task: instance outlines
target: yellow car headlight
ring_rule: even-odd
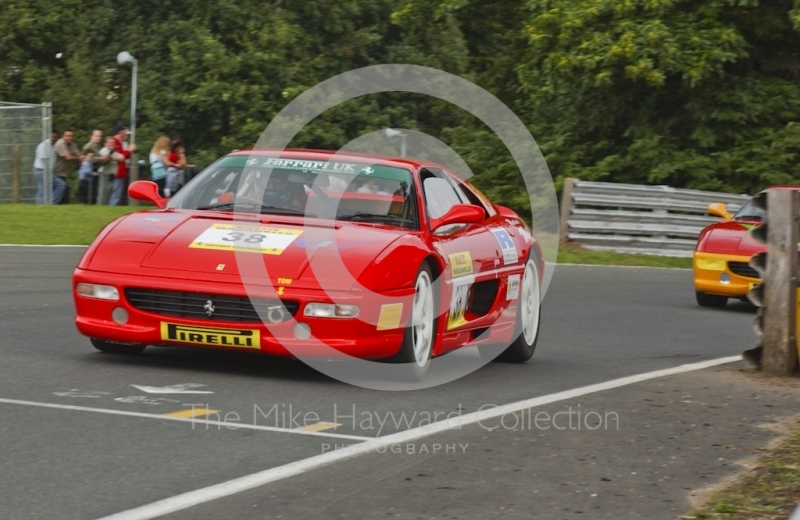
[[[724,271],[726,262],[724,260],[714,259],[697,259],[695,263],[696,267],[699,269],[715,271]]]

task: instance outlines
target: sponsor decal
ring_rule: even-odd
[[[493,230],[492,232],[497,240],[503,252],[503,256],[504,264],[512,264],[518,262],[518,255],[516,247],[508,232],[503,229],[498,230]]]
[[[473,273],[473,269],[471,256],[469,252],[465,251],[463,252],[449,254],[449,258],[451,266],[451,272],[453,278],[466,275]]]
[[[523,228],[519,228],[519,232],[526,242],[526,243],[530,243],[532,240],[532,236],[531,234],[526,228],[522,227]]]
[[[386,304],[381,306],[380,313],[377,325],[377,330],[387,330],[399,328],[403,307],[403,303],[398,303],[394,304]]]
[[[162,341],[221,346],[260,349],[260,335],[258,330],[241,330],[201,327],[161,322],[160,327]]]
[[[508,277],[507,291],[506,296],[506,300],[514,300],[518,299],[521,280],[521,275],[515,274]]]
[[[258,226],[231,224],[213,224],[194,240],[188,247],[193,248],[249,252],[273,255],[280,255],[296,238],[302,234],[302,230]]]
[[[261,167],[279,168],[283,170],[308,172],[333,173],[356,173],[356,168],[359,164],[349,163],[303,160],[272,158],[267,158],[261,163]]]
[[[469,304],[470,291],[474,282],[474,276],[468,276],[453,281],[453,288],[447,325],[447,330],[451,330],[468,323],[465,318],[465,314]]]
[[[225,266],[225,264],[218,264],[216,268],[217,271],[220,271],[224,270]]]

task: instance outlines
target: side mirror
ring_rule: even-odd
[[[710,215],[717,216],[722,218],[726,221],[730,221],[732,219],[733,215],[728,212],[724,203],[712,203],[708,205],[707,211]]]
[[[430,224],[431,230],[435,231],[445,225],[458,224],[466,224],[477,223],[483,221],[486,215],[484,210],[476,206],[467,204],[456,204],[446,213],[440,217],[435,219],[431,219]]]
[[[134,199],[149,202],[155,205],[160,209],[164,208],[168,202],[168,199],[160,197],[157,184],[151,181],[136,181],[129,186],[128,191],[129,196]]]

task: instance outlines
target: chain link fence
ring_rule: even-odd
[[[37,146],[50,136],[52,128],[52,108],[50,103],[38,104],[25,104],[4,102],[0,101],[0,203],[34,202],[37,194],[37,180],[34,174],[33,167]],[[48,205],[52,200],[52,159],[45,162],[44,174],[42,179],[43,201]]]

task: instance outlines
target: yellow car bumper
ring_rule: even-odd
[[[740,298],[745,297],[750,288],[761,281],[748,266],[750,256],[695,252],[693,256],[694,282],[695,289],[705,293]]]

